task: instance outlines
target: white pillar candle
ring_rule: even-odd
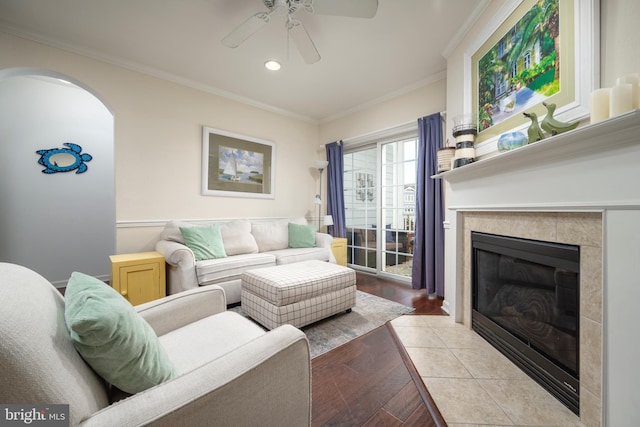
[[[617,85],[628,84],[632,84],[632,106],[634,110],[640,108],[640,76],[637,74],[630,74],[625,76],[617,78]]]
[[[476,154],[475,149],[473,148],[462,148],[460,149],[456,149],[455,152],[455,159],[471,158],[475,158]]]
[[[473,134],[464,134],[456,137],[456,142],[468,142],[466,141],[474,142],[475,138],[475,135]]]
[[[611,88],[610,103],[610,116],[614,117],[633,110],[632,97],[632,85],[627,83],[615,86]]]
[[[596,123],[609,118],[610,95],[611,89],[609,88],[602,88],[596,90],[592,92],[591,99],[591,123]]]

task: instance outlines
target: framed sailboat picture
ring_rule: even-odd
[[[274,187],[275,181],[274,165],[275,161],[275,146],[273,142],[253,137],[246,136],[222,130],[207,127],[203,127],[202,162],[202,194],[208,196],[242,197],[274,199],[275,195]]]

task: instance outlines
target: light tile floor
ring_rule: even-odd
[[[406,349],[423,381],[448,425],[452,427],[491,426],[539,426],[550,427],[583,426],[578,417],[532,380],[510,361],[474,332],[463,325],[455,323],[449,316],[405,315],[395,319],[391,323]]]

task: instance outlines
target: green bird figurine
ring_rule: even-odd
[[[544,102],[543,103],[547,110],[547,116],[542,120],[541,125],[542,129],[548,132],[552,135],[556,135],[561,133],[575,129],[578,126],[579,122],[570,123],[566,122],[562,122],[558,120],[554,119],[553,115],[557,104],[553,103],[548,104]]]
[[[544,139],[544,134],[542,130],[539,125],[536,113],[528,113],[524,112],[523,115],[531,120],[532,122],[530,126],[527,131],[528,137],[528,144]]]

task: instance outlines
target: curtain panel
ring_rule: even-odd
[[[442,180],[431,179],[431,176],[437,174],[437,153],[442,144],[443,139],[442,120],[440,112],[418,119],[418,155],[416,189],[416,218],[412,275],[412,288],[417,289],[426,289],[427,293],[443,297],[444,293],[444,231],[443,227],[444,213]]]
[[[329,162],[327,169],[327,214],[332,215],[334,224],[333,226],[329,226],[329,233],[335,237],[346,238],[346,232],[345,210],[344,197],[344,167],[343,144],[342,140],[325,145],[326,157]]]

